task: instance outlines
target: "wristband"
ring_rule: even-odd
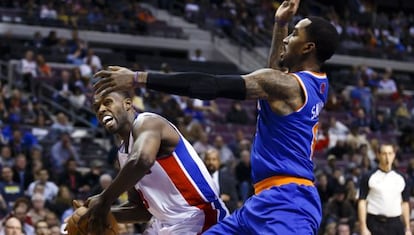
[[[132,85],[133,87],[137,87],[138,83],[138,76],[139,72],[137,70],[134,74],[134,80],[132,81]]]
[[[136,71],[134,74],[133,83],[133,87],[137,87],[141,84],[146,83],[147,77],[147,72],[142,72]]]
[[[288,22],[280,20],[275,19],[275,23],[282,27],[286,26]]]

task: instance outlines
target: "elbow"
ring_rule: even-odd
[[[148,154],[142,154],[138,157],[133,157],[131,158],[134,169],[139,169],[145,171],[147,171],[154,165],[155,161],[155,156],[152,156]]]

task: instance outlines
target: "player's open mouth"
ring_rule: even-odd
[[[105,124],[103,125],[107,127],[112,125],[114,121],[114,118],[113,117],[109,115],[105,115],[102,119],[102,123]]]

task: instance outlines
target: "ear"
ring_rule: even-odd
[[[132,107],[132,99],[130,98],[125,98],[124,101],[123,100],[125,110],[129,111]]]
[[[314,42],[309,42],[305,43],[305,44],[302,50],[303,54],[307,54],[312,53],[315,49],[316,51],[316,46]]]

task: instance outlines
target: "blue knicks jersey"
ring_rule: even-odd
[[[328,80],[325,74],[319,74],[307,71],[302,71],[292,74],[296,77],[304,92],[305,98],[304,105],[295,112],[285,116],[278,115],[272,111],[269,103],[265,100],[259,100],[258,105],[259,113],[258,117],[256,134],[251,154],[251,163],[253,184],[269,177],[282,175],[300,177],[314,181],[312,156],[314,145],[315,145],[318,127],[319,115],[327,99],[328,89]]]

